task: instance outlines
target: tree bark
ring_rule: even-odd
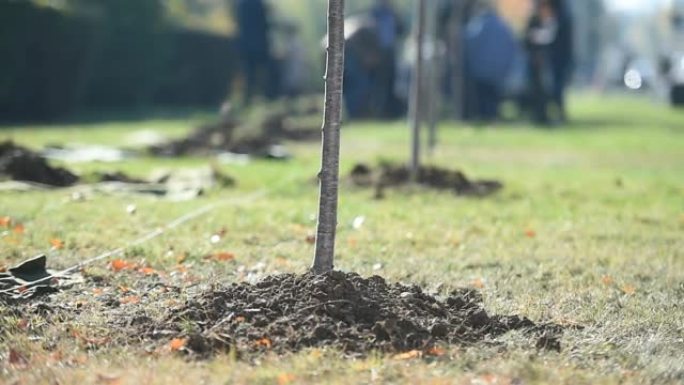
[[[337,219],[339,172],[340,135],[344,61],[344,0],[328,0],[328,40],[325,82],[325,96],[324,119],[322,133],[322,161],[321,170],[319,174],[320,184],[319,206],[315,253],[312,269],[315,274],[322,274],[333,270]]]
[[[411,149],[411,165],[410,163],[411,178],[414,183],[418,181],[418,177],[420,164],[420,129],[424,114],[424,106],[422,102],[423,86],[423,50],[425,31],[425,0],[418,0],[417,4],[418,10],[418,25],[416,37],[416,59],[415,68],[413,76],[412,102],[414,110],[413,113]]]

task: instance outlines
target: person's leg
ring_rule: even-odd
[[[563,68],[554,68],[553,81],[553,88],[552,93],[553,101],[558,111],[558,119],[562,122],[566,122],[565,95],[565,91],[567,79],[566,78],[566,70]]]
[[[544,70],[542,65],[538,61],[532,64],[530,76],[532,84],[531,91],[532,113],[533,121],[538,124],[547,124],[548,120],[547,107],[548,103],[547,92],[544,86],[543,72]]]
[[[243,56],[243,69],[245,80],[245,86],[244,101],[245,105],[250,105],[257,87],[258,80],[258,67],[254,55],[246,53]]]

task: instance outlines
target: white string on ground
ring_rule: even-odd
[[[160,236],[166,232],[176,228],[187,222],[203,215],[223,205],[247,203],[254,201],[267,195],[272,190],[262,189],[243,197],[226,199],[221,201],[210,203],[173,220],[164,226],[156,229],[118,248],[103,253],[80,262],[70,267],[51,274],[41,279],[0,291],[0,294],[9,294],[16,293],[17,290],[24,290],[42,283],[44,283],[79,270],[88,265],[111,257],[121,255],[127,250],[145,243]]]

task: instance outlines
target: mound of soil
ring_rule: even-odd
[[[78,176],[68,170],[63,168],[50,166],[45,158],[37,153],[23,147],[17,145],[10,141],[0,142],[0,179],[7,179],[19,181],[39,183],[45,185],[57,187],[67,187],[76,184],[79,180]]]
[[[187,348],[197,354],[204,355],[236,348],[238,352],[254,352],[273,351],[277,353],[295,352],[308,347],[334,346],[351,355],[364,355],[372,351],[399,352],[417,349],[429,349],[439,342],[451,344],[471,344],[498,336],[515,329],[524,330],[536,339],[537,347],[559,350],[561,329],[554,325],[537,325],[525,317],[489,315],[483,308],[481,295],[476,291],[468,289],[454,291],[443,301],[425,293],[420,287],[397,284],[390,285],[383,278],[376,276],[366,279],[354,274],[333,272],[323,275],[306,274],[270,276],[255,284],[243,283],[207,291],[189,300],[179,308],[169,309],[166,317],[155,323],[146,322],[142,327],[142,334],[150,338],[187,337]]]
[[[284,113],[275,112],[265,116],[255,127],[247,129],[244,124],[234,118],[227,118],[220,122],[206,125],[199,127],[184,138],[149,147],[149,151],[154,155],[171,157],[189,155],[205,155],[223,152],[252,155],[261,157],[282,159],[281,152],[278,148],[282,140],[307,140],[320,137],[320,127],[301,127],[302,123]]]
[[[471,180],[462,172],[458,170],[450,170],[432,166],[424,166],[419,169],[418,184],[436,189],[451,190],[458,195],[482,197],[493,194],[503,188],[503,184],[495,180]],[[376,196],[381,198],[384,194],[384,188],[393,187],[404,185],[411,181],[410,169],[406,166],[385,164],[380,166],[378,170],[373,170],[370,166],[363,164],[358,164],[351,170],[350,177],[353,183],[359,186],[374,186],[376,190]]]

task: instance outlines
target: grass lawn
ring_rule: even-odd
[[[413,383],[436,384],[622,384],[684,383],[684,113],[636,99],[579,95],[572,99],[571,114],[577,121],[569,127],[545,130],[514,123],[478,128],[446,123],[440,129],[440,147],[426,162],[464,170],[470,177],[499,179],[506,184],[502,193],[478,200],[414,188],[389,191],[384,200],[374,200],[372,191],[342,183],[336,268],[366,275],[380,274],[391,281],[414,283],[445,293],[456,287],[476,287],[482,291],[488,312],[523,315],[535,320],[584,327],[564,332],[561,353],[540,351],[522,333],[510,333],[491,343],[449,348],[440,358],[403,360],[378,354],[364,359],[348,359],[331,350],[310,350],[286,356],[265,355],[253,363],[224,356],[198,362],[156,346],[110,344],[121,332],[107,326],[105,315],[86,286],[59,294],[80,298],[78,316],[49,323],[49,314],[25,320],[0,303],[0,383],[15,384],[190,384]],[[235,188],[215,190],[198,199],[182,203],[138,195],[94,195],[83,201],[71,200],[73,189],[0,194],[0,217],[8,216],[25,227],[22,234],[0,228],[0,267],[40,253],[48,253],[50,267],[61,268],[118,247],[190,211],[213,202],[223,202],[216,210],[142,245],[127,250],[125,257],[185,283],[189,292],[199,284],[242,281],[249,272],[304,272],[310,264],[313,248],[306,238],[315,227],[319,149],[316,143],[294,143],[289,146],[296,158],[289,162],[254,161],[246,165],[225,165],[220,167],[239,182]],[[178,136],[198,122],[190,119],[41,127],[1,128],[0,135],[37,149],[48,143],[69,142],[127,145],[129,134],[146,128]],[[408,159],[408,129],[402,122],[346,124],[343,135],[342,172],[347,174],[355,162]],[[153,314],[168,305],[134,289],[139,281],[149,279],[136,273],[114,273],[105,261],[86,267],[87,274],[103,276],[111,290],[130,290],[142,299],[129,310]],[[112,164],[68,165],[79,172],[115,169],[143,177],[154,169],[206,165],[210,160],[197,158],[164,159],[143,158]],[[208,260],[203,257],[214,252],[233,252],[235,261]],[[223,228],[226,234],[215,244],[209,238]],[[366,220],[358,230],[350,224],[360,215]],[[52,239],[64,241],[64,248],[51,250]],[[126,207],[135,203],[138,213],[129,216]],[[266,195],[250,198],[252,192],[263,189]],[[10,351],[21,353],[22,359],[10,359]]]

